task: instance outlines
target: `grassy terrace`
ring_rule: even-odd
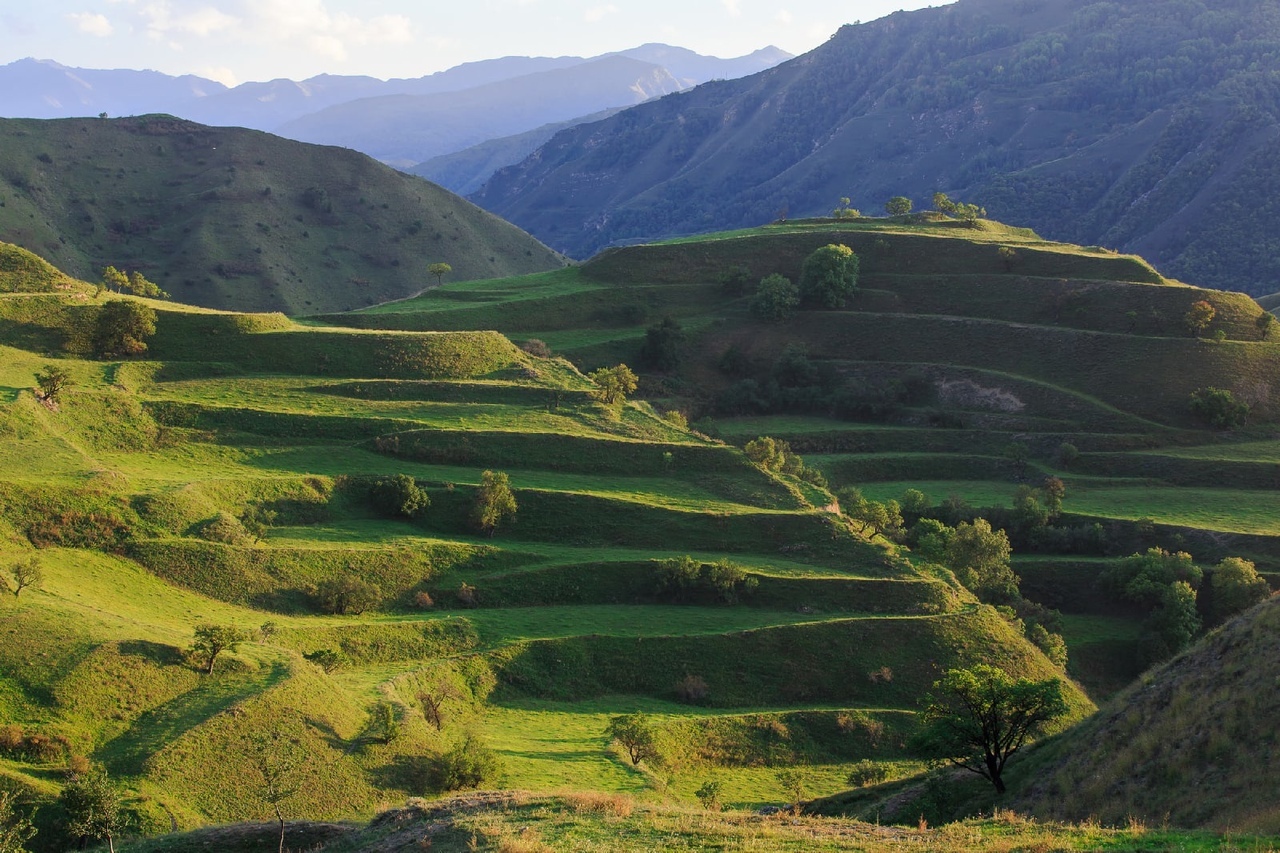
[[[1168,317],[1207,292],[1164,281],[1139,259],[1054,244],[996,225],[801,223],[606,253],[584,266],[531,276],[454,284],[354,314],[290,320],[278,315],[237,315],[164,306],[146,360],[107,363],[86,357],[96,302],[84,296],[0,297],[0,430],[8,451],[0,481],[0,566],[35,554],[46,569],[44,588],[0,600],[0,718],[66,739],[68,752],[105,763],[127,787],[145,832],[268,816],[230,793],[253,773],[252,734],[275,729],[297,742],[316,771],[301,782],[298,811],[316,819],[370,817],[380,805],[427,793],[424,761],[476,732],[505,760],[504,787],[544,793],[572,788],[639,797],[640,808],[689,808],[704,781],[722,780],[725,803],[752,807],[783,800],[777,770],[803,764],[808,796],[837,793],[856,761],[883,761],[893,782],[922,769],[905,750],[921,696],[946,667],[985,661],[1038,678],[1060,672],[1017,629],[954,582],[830,513],[831,491],[753,466],[737,448],[760,434],[785,438],[831,481],[882,500],[916,487],[938,502],[954,494],[975,506],[1008,506],[1016,486],[1055,473],[1067,482],[1066,513],[1116,524],[1151,518],[1163,529],[1242,536],[1264,557],[1279,534],[1280,505],[1265,477],[1280,455],[1269,433],[1213,437],[1169,405],[1192,382],[1264,375],[1280,348],[1254,336],[1252,309],[1231,295],[1216,294],[1227,342],[1193,340],[1147,312],[1131,332],[1123,308],[1136,298]],[[824,412],[719,412],[715,399],[734,380],[717,366],[729,346],[741,346],[760,375],[799,336],[824,375],[876,384],[917,372],[929,387],[978,390],[905,404],[884,418],[837,419]],[[1015,568],[1044,601],[1063,610],[1071,673],[1099,697],[1130,681],[1141,617],[1100,607],[1089,583],[1114,556],[1018,555]],[[715,282],[730,260],[795,275],[806,252],[835,238],[851,240],[864,259],[868,302],[845,312],[805,312],[786,325],[760,324]],[[647,326],[669,311],[690,337],[679,373],[645,379],[649,402],[603,406],[580,369],[636,359]],[[729,558],[751,582],[726,595],[673,595],[659,583],[659,561],[686,554],[707,565]],[[640,709],[653,716],[669,763],[634,768],[603,734],[610,716]],[[469,514],[485,469],[508,472],[519,511],[490,537],[474,529]],[[238,625],[251,637],[204,677],[181,658],[198,623]],[[391,518],[370,499],[373,481],[408,473],[432,500],[421,518]],[[321,613],[319,587],[353,574],[378,585],[378,599],[360,614]],[[47,797],[59,786],[63,758],[0,757],[0,773]],[[74,380],[55,409],[31,394],[35,372],[56,363]],[[420,696],[439,689],[447,696],[444,728],[429,724]],[[667,407],[712,414],[694,433],[660,417]],[[511,343],[538,336],[572,359],[533,357]],[[389,701],[401,732],[384,743],[373,710]],[[237,520],[261,509],[275,513],[259,538]],[[1243,480],[1207,483],[1205,468],[1232,463]],[[649,811],[636,838],[683,816]],[[1014,245],[1023,265],[1007,271],[995,251]],[[1091,700],[1072,682],[1073,715],[1088,714]],[[972,828],[971,841],[1001,834],[994,825]],[[1064,441],[1080,451],[1068,465],[1058,458]],[[1012,442],[1026,445],[1025,461],[1008,456]],[[1103,309],[1077,312],[1094,293]]]

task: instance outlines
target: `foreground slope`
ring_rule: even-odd
[[[106,265],[141,271],[180,301],[214,307],[288,311],[341,310],[410,295],[433,283],[427,267],[436,262],[450,263],[456,276],[468,278],[527,273],[559,267],[562,259],[521,231],[432,184],[401,174],[352,151],[300,144],[242,128],[211,128],[161,115],[128,119],[0,120],[0,172],[5,203],[0,208],[0,239],[22,246],[78,277],[95,280]]]
[[[499,173],[473,198],[563,252],[582,258],[615,243],[752,225],[784,215],[809,216],[830,211],[843,195],[864,211],[877,212],[889,197],[904,194],[921,206],[939,189],[983,205],[997,218],[1024,223],[1053,238],[1141,253],[1170,275],[1219,288],[1268,293],[1277,276],[1276,255],[1266,235],[1276,230],[1277,94],[1272,70],[1280,59],[1280,22],[1273,4],[1259,0],[1217,0],[1199,5],[1163,0],[1133,4],[963,0],[842,28],[831,40],[808,54],[741,81],[715,82],[558,135],[525,162]]]
[[[1269,793],[1275,790],[1280,699],[1276,689],[1280,666],[1280,600],[1274,597],[1223,626],[1183,655],[1146,674],[1085,723],[1037,751],[1035,773],[1028,773],[1015,797],[1015,807],[1041,816],[1068,819],[1094,816],[1106,822],[1120,822],[1132,815],[1146,821],[1164,820],[1180,826],[1274,833],[1280,830],[1280,810]]]

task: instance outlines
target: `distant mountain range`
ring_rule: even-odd
[[[1280,10],[1274,0],[1138,0],[1122,4],[1085,0],[961,0],[953,5],[894,14],[874,22],[843,27],[829,42],[799,58],[743,79],[708,84],[560,132],[526,160],[495,175],[472,199],[526,229],[555,248],[581,259],[610,244],[758,224],[778,217],[826,214],[845,196],[866,213],[879,213],[886,199],[901,193],[923,207],[937,190],[984,206],[996,218],[1032,227],[1047,237],[1143,254],[1170,276],[1213,287],[1269,294],[1280,280]]]
[[[282,80],[247,83],[232,88],[197,76],[174,77],[152,71],[74,69],[49,61],[25,59],[0,67],[0,116],[38,118],[167,113],[207,125],[249,127],[305,141],[348,146],[399,166],[408,166],[500,136],[512,135],[684,89],[715,78],[734,78],[766,69],[791,57],[773,46],[733,59],[721,59],[666,45],[647,44],[633,49],[595,57],[508,57],[465,64],[421,78],[381,80],[372,77],[323,75],[302,81]]]

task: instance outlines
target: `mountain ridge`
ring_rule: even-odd
[[[522,226],[576,258],[618,243],[755,225],[778,217],[826,214],[845,196],[862,209],[877,210],[892,195],[906,195],[922,207],[940,189],[984,206],[998,219],[1023,223],[1052,238],[1142,252],[1168,275],[1210,286],[1266,292],[1280,271],[1267,237],[1280,217],[1271,188],[1280,184],[1276,142],[1280,135],[1280,87],[1266,70],[1280,62],[1280,13],[1257,0],[1225,0],[1183,9],[1171,0],[1150,0],[1139,9],[1081,2],[1055,4],[962,0],[950,6],[898,13],[867,24],[848,25],[815,51],[745,79],[710,83],[586,127],[563,131],[523,163],[498,172],[472,199]]]

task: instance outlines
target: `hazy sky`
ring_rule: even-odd
[[[382,78],[421,76],[465,62],[508,55],[594,55],[650,42],[664,42],[723,57],[742,55],[771,43],[798,55],[824,42],[841,24],[878,18],[898,9],[941,5],[943,0],[681,0],[459,0],[61,0],[0,0],[0,65],[28,56],[80,67],[153,69],[172,74],[195,73],[230,84],[281,77],[300,79],[321,73],[364,74]]]

